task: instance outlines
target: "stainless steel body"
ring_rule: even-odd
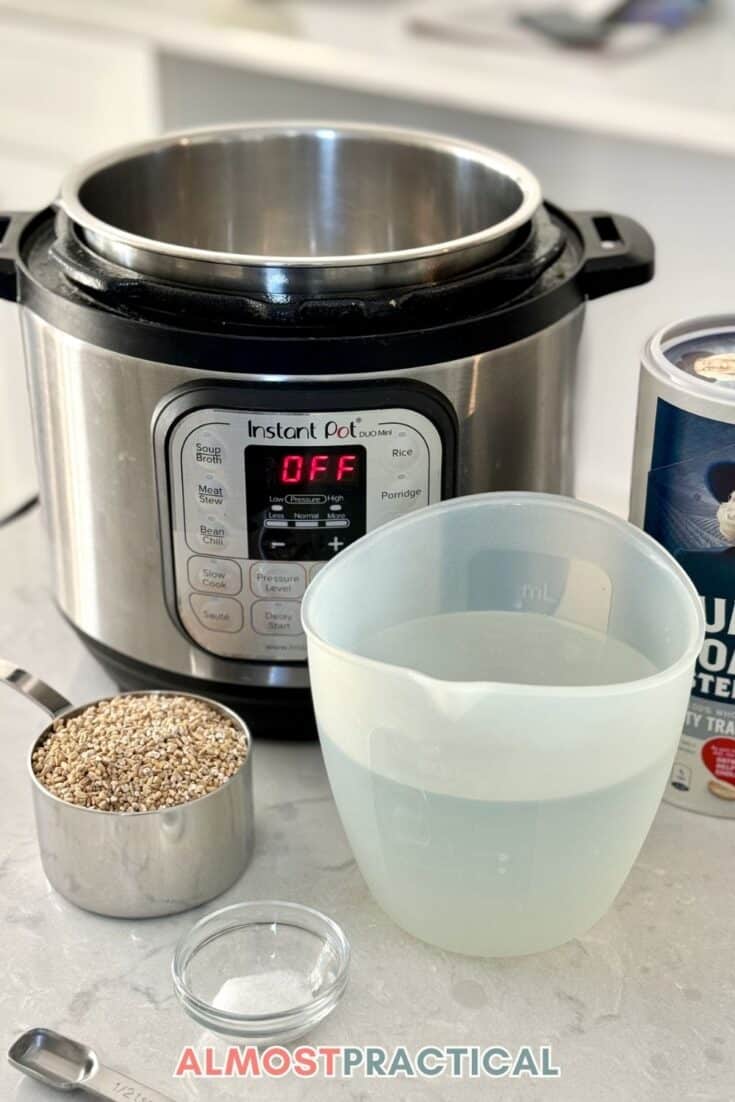
[[[75,626],[107,648],[158,669],[238,687],[304,688],[309,684],[305,664],[238,661],[212,655],[183,635],[166,608],[162,582],[161,545],[150,425],[160,401],[184,384],[215,380],[272,387],[274,411],[279,409],[279,393],[292,382],[313,389],[317,409],[319,384],[345,385],[345,407],[350,408],[349,386],[355,375],[297,377],[224,374],[135,359],[89,345],[63,333],[23,307],[23,324],[46,522],[50,541],[55,593],[62,610]],[[450,362],[409,368],[399,374],[429,385],[448,399],[458,420],[457,494],[522,487],[531,490],[568,493],[572,488],[571,422],[576,382],[577,351],[584,311],[580,306],[562,320],[525,339],[490,352]],[[359,374],[360,383],[380,383],[395,377],[395,373]]]
[[[530,220],[541,202],[539,183],[525,167],[490,149],[457,139],[396,128],[352,124],[276,123],[175,134],[101,157],[75,170],[62,184],[60,204],[96,253],[137,272],[188,283],[264,290],[270,293],[318,292],[341,289],[363,290],[443,279],[486,263],[500,253]]]
[[[197,800],[159,811],[122,813],[99,811],[75,806],[56,797],[36,779],[32,766],[33,752],[54,728],[51,722],[31,745],[28,760],[40,854],[44,871],[53,888],[77,906],[96,913],[118,918],[144,918],[182,912],[216,897],[229,888],[245,870],[253,851],[252,745],[249,732],[242,720],[226,707],[202,697],[179,693],[204,701],[236,723],[248,743],[248,755],[240,768],[221,788]],[[0,679],[30,698],[56,718],[76,716],[93,702],[75,708],[42,682],[0,660]]]
[[[170,1098],[137,1082],[126,1075],[101,1064],[94,1050],[52,1030],[37,1027],[24,1032],[11,1046],[8,1053],[9,1062],[18,1070],[52,1088],[63,1091],[79,1090],[94,1098],[118,1100],[128,1098],[138,1102],[171,1102]]]

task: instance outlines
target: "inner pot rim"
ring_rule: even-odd
[[[87,160],[63,177],[57,204],[79,228],[92,249],[106,255],[99,242],[119,250],[120,246],[203,264],[223,264],[235,267],[315,269],[326,268],[360,268],[403,263],[458,253],[511,234],[529,222],[542,200],[541,187],[535,175],[515,159],[484,145],[436,132],[364,123],[317,121],[296,121],[229,125],[176,131],[155,139],[129,145]],[[100,172],[147,154],[155,154],[180,145],[202,144],[232,140],[240,136],[251,139],[310,135],[321,131],[335,130],[345,139],[379,139],[387,143],[406,144],[473,161],[513,181],[520,191],[521,202],[509,216],[470,234],[414,247],[389,251],[314,256],[244,253],[205,249],[164,241],[119,228],[93,214],[81,200],[81,190]]]

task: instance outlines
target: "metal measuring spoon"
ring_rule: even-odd
[[[65,1091],[80,1089],[93,1097],[121,1102],[173,1102],[169,1097],[138,1083],[127,1076],[101,1065],[94,1051],[89,1047],[48,1029],[37,1027],[22,1034],[11,1046],[8,1053],[9,1062],[19,1070],[53,1088]]]

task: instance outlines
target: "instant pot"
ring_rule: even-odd
[[[382,127],[309,123],[230,127],[172,135],[98,158],[65,178],[56,205],[35,215],[7,215],[0,264],[0,292],[20,304],[41,483],[58,606],[124,687],[167,686],[215,695],[244,712],[257,732],[301,734],[310,714],[300,598],[322,564],[371,529],[399,515],[453,495],[507,489],[568,492],[572,481],[571,428],[578,347],[585,301],[651,279],[654,253],[648,234],[629,218],[601,212],[569,213],[543,201],[537,180],[522,165],[489,149],[452,138]]]

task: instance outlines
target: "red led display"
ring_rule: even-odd
[[[358,466],[359,456],[354,453],[337,452],[323,453],[286,453],[280,459],[278,481],[283,485],[296,485],[307,486],[324,483],[351,483],[358,477]]]

